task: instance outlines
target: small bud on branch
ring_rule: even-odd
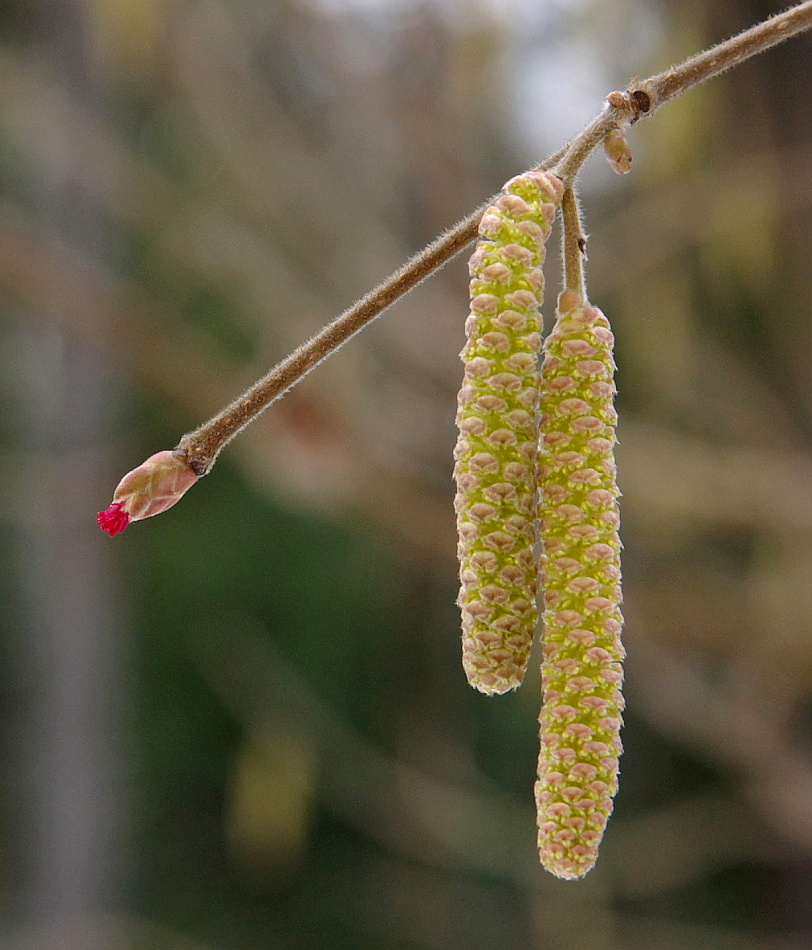
[[[624,175],[631,171],[632,163],[632,153],[626,138],[619,129],[611,129],[604,141],[604,149],[611,168],[619,175]]]
[[[164,450],[151,456],[136,468],[125,475],[117,486],[110,507],[97,515],[97,522],[101,529],[111,536],[123,531],[131,522],[141,520],[161,513],[176,504],[187,490],[197,481],[197,477],[188,467],[182,455],[176,451]]]

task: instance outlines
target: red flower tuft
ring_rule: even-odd
[[[125,530],[131,520],[129,514],[124,510],[122,502],[114,502],[108,509],[98,514],[97,521],[98,525],[111,537]]]

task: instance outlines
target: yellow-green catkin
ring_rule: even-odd
[[[456,498],[461,587],[458,602],[461,610],[463,666],[470,684],[484,693],[503,693],[521,685],[538,619],[536,601],[537,565],[533,549],[536,538],[536,462],[538,439],[538,360],[541,344],[540,306],[542,302],[544,246],[563,193],[560,179],[546,172],[533,171],[510,180],[480,220],[478,245],[470,261],[470,314],[466,322],[467,342],[461,354],[466,369],[458,401],[457,421],[459,436],[455,452]]]
[[[556,324],[545,342],[541,378],[541,435],[539,451],[540,530],[542,541],[542,581],[544,585],[541,738],[536,788],[539,851],[542,864],[559,878],[578,879],[593,867],[617,787],[623,703],[622,670],[619,514],[614,453],[615,435],[613,335],[606,317],[571,290],[560,296]]]

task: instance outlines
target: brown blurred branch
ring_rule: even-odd
[[[649,624],[638,621],[626,627],[634,646],[630,673],[638,706],[661,728],[700,749],[711,759],[737,772],[742,779],[745,794],[761,811],[765,820],[786,839],[806,848],[812,841],[812,808],[807,791],[812,780],[812,769],[801,745],[788,735],[781,719],[772,709],[764,710],[751,701],[744,702],[735,685],[714,682],[701,667],[675,650],[655,643],[650,635]]]

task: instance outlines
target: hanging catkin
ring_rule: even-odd
[[[470,315],[466,322],[467,342],[460,356],[465,364],[464,380],[458,399],[459,437],[455,452],[456,499],[461,588],[458,600],[462,615],[463,665],[470,684],[485,693],[502,693],[521,685],[537,621],[537,566],[533,550],[535,539],[538,376],[541,325],[539,311],[543,294],[544,245],[562,195],[562,184],[556,176],[536,170],[510,180],[480,221],[478,246],[470,260]]]
[[[545,355],[541,371],[541,436],[539,454],[540,527],[542,542],[542,580],[544,585],[541,744],[536,791],[540,860],[555,876],[568,879],[581,877],[593,866],[617,787],[623,703],[621,691],[622,671],[619,515],[614,452],[615,434],[613,337],[607,318],[572,290],[561,294],[555,327],[545,342]]]

